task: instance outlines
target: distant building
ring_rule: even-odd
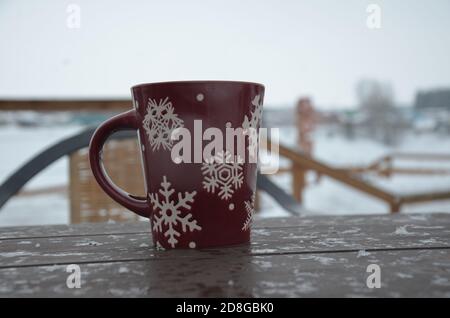
[[[415,108],[420,110],[433,109],[446,109],[450,110],[450,89],[437,89],[435,90],[418,92],[416,96],[415,103]]]

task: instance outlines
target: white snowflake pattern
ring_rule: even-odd
[[[173,142],[171,136],[173,131],[178,128],[183,127],[183,120],[178,117],[174,110],[174,108],[168,97],[164,99],[160,99],[158,103],[153,99],[149,98],[147,108],[147,112],[143,121],[143,126],[147,134],[153,151],[159,150],[162,145],[163,150],[171,150]]]
[[[251,117],[249,119],[246,114],[243,122],[242,127],[244,131],[249,128],[252,128],[257,129],[260,123],[262,117],[263,105],[260,95],[256,95],[252,101],[251,103],[254,107],[254,109],[251,113]]]
[[[156,241],[156,249],[159,251],[163,251],[166,249],[158,242],[160,241]]]
[[[204,162],[201,169],[204,177],[203,184],[204,189],[211,193],[215,193],[217,189],[219,189],[218,194],[221,199],[226,200],[230,199],[235,191],[240,188],[243,183],[242,160],[236,156],[234,159],[229,151],[221,151],[215,156]]]
[[[254,208],[255,202],[255,194],[253,194],[250,200],[244,202],[245,209],[247,213],[247,216],[242,228],[242,231],[249,230],[251,225],[253,221],[253,217],[255,212],[255,206]]]
[[[254,109],[251,113],[251,117],[249,119],[246,115],[242,124],[242,129],[243,127],[245,133],[249,135],[249,145],[248,147],[250,159],[257,159],[258,137],[258,127],[260,124],[262,118],[263,104],[260,95],[256,95],[251,103],[254,107]]]
[[[152,218],[153,230],[160,233],[163,233],[165,237],[168,237],[168,242],[173,249],[178,242],[177,238],[181,236],[181,231],[185,233],[188,229],[191,233],[195,230],[199,231],[202,229],[192,217],[191,213],[182,216],[182,210],[190,210],[196,194],[196,191],[182,193],[178,193],[176,202],[171,198],[175,191],[175,190],[171,188],[171,183],[167,181],[166,175],[164,176],[161,185],[162,188],[156,193],[149,194],[149,197],[154,209],[156,210]]]

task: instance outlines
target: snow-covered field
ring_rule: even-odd
[[[322,128],[314,134],[315,147],[314,156],[320,160],[329,164],[338,166],[367,164],[391,151],[450,153],[450,139],[443,136],[429,135],[411,135],[406,137],[401,144],[395,147],[387,147],[377,142],[365,139],[348,140],[337,134],[330,134]],[[0,128],[0,182],[4,181],[9,174],[34,155],[45,147],[64,137],[80,131],[83,127],[70,125],[62,127],[57,126],[46,128],[40,127],[26,128],[9,126]],[[328,178],[322,178],[319,183],[314,183],[314,175],[309,175],[310,182],[304,194],[304,206],[310,213],[325,214],[344,214],[387,213],[388,207],[382,202]],[[66,196],[61,194],[54,194],[29,197],[14,197],[0,211],[0,226],[47,224],[64,224],[68,222],[69,205]],[[390,179],[372,178],[368,180],[390,191],[401,193],[412,193],[450,189],[450,176],[416,176],[412,177],[398,176]],[[67,159],[61,159],[38,175],[27,185],[25,189],[35,189],[49,186],[66,184],[68,179]],[[450,212],[450,200],[423,204],[404,206],[401,212]],[[269,196],[263,194],[262,203],[262,211],[259,217],[287,215]],[[282,142],[290,144],[295,143],[295,129],[282,129]],[[290,178],[287,174],[273,177],[286,191],[290,191]],[[426,163],[426,167],[438,167],[450,169],[450,162]],[[419,162],[401,162],[402,167],[419,166]]]
[[[72,126],[56,126],[47,128],[39,127],[32,127],[28,128],[9,126],[0,128],[0,147],[1,151],[0,164],[0,182],[2,182],[14,171],[27,161],[46,147],[63,138],[71,135],[84,128],[77,126]],[[67,224],[69,220],[69,204],[66,196],[55,194],[53,195],[44,195],[32,197],[15,197],[6,203],[0,211],[0,226],[50,224]],[[25,189],[37,189],[41,187],[54,186],[66,184],[68,180],[68,163],[67,158],[62,158],[33,178],[25,187]]]
[[[323,129],[316,132],[314,136],[314,157],[323,162],[333,166],[351,166],[366,165],[390,152],[450,153],[450,138],[432,134],[408,135],[403,138],[401,143],[392,148],[377,142],[362,138],[349,140],[337,134],[329,134],[327,130]],[[316,214],[364,214],[385,213],[389,212],[389,207],[383,202],[329,178],[322,178],[318,184],[314,182],[316,176],[309,174],[309,184],[304,193],[304,208]],[[395,176],[388,179],[377,177],[366,178],[366,180],[392,193],[410,194],[435,191],[444,191],[450,189],[450,176],[429,176]],[[402,213],[415,212],[429,213],[434,212],[450,212],[450,200],[402,206]],[[450,169],[450,161],[426,162],[400,160],[393,165],[401,167],[432,168]],[[262,216],[276,216],[285,212],[276,208],[276,204],[266,195],[263,199],[264,210]],[[283,130],[281,141],[295,146],[295,136],[296,132],[294,128]],[[287,191],[290,191],[291,178],[287,175],[274,177],[277,183]]]

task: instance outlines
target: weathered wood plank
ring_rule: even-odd
[[[252,243],[248,245],[219,249],[207,249],[201,251],[203,258],[214,258],[218,255],[263,255],[347,251],[372,250],[450,248],[450,227],[443,222],[434,222],[439,218],[389,218],[391,222],[383,222],[376,218],[367,223],[358,222],[361,218],[342,217],[336,222],[310,222],[311,218],[305,219],[301,225],[295,225],[297,218],[273,220],[271,225],[280,225],[283,220],[290,220],[281,227],[273,227],[258,221],[252,233]],[[100,225],[95,226],[73,226],[83,229],[83,235],[77,235],[77,231],[54,231],[55,237],[37,237],[0,240],[0,267],[8,267],[40,265],[119,261],[124,260],[140,260],[176,258],[188,258],[194,255],[185,251],[178,251],[174,253],[158,253],[154,250],[148,227],[146,231],[125,234],[122,225]],[[143,229],[143,224],[129,224],[134,230]],[[103,230],[106,234],[98,234],[94,229]],[[398,224],[399,219],[404,220]]]
[[[331,215],[315,216],[308,216],[281,218],[258,219],[252,228],[299,227],[309,229],[312,227],[317,228],[324,226],[336,227],[348,227],[352,226],[365,228],[370,227],[376,228],[389,227],[393,225],[397,225],[401,226],[405,225],[438,226],[445,228],[450,228],[450,217],[448,213],[435,213],[431,214],[407,214],[385,215],[357,215],[335,216]],[[65,236],[102,235],[136,233],[147,233],[150,228],[148,222],[142,222],[98,223],[89,223],[69,225],[39,226],[9,227],[0,227],[0,239],[44,237]]]
[[[168,259],[115,263],[81,264],[81,289],[70,289],[65,285],[68,274],[64,265],[0,269],[0,297],[35,297],[40,296],[57,297],[111,297],[295,297],[350,297],[354,296],[375,297],[450,297],[450,250],[442,250],[400,251],[396,250],[365,253],[342,253],[251,256],[226,254],[207,259],[202,258],[202,253],[198,251],[188,251],[196,257],[175,261]],[[381,269],[381,288],[370,289],[366,285],[366,280],[369,275],[366,271],[368,264],[378,264]]]
[[[258,220],[256,227],[288,227],[297,226],[314,227],[322,225],[333,226],[344,225],[367,226],[381,227],[388,226],[395,224],[402,225],[406,224],[429,225],[440,225],[446,227],[450,227],[450,213],[435,213],[423,214],[419,213],[411,214],[401,213],[403,214],[377,214],[365,215],[361,214],[349,215],[323,215],[305,216],[282,218],[266,218]]]
[[[9,227],[0,227],[0,240],[16,238],[52,237],[80,236],[89,235],[93,236],[96,235],[122,234],[129,233],[145,233],[149,231],[150,227],[148,222],[130,222],[108,223],[90,223],[67,225],[37,226]]]

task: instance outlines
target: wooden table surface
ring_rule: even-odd
[[[106,297],[132,297],[136,296],[169,297],[302,297],[342,296],[397,297],[403,296],[422,297],[450,297],[450,214],[436,214],[412,215],[400,214],[396,215],[360,216],[331,216],[265,219],[255,222],[251,244],[218,249],[157,251],[153,247],[147,222],[107,224],[89,224],[65,226],[11,227],[0,228],[0,296],[49,297],[95,296]],[[70,274],[66,271],[69,264],[79,264],[81,272],[81,288],[67,288],[66,281]],[[369,264],[377,264],[380,269],[381,288],[368,288],[366,282],[368,276],[372,274],[366,271]]]

